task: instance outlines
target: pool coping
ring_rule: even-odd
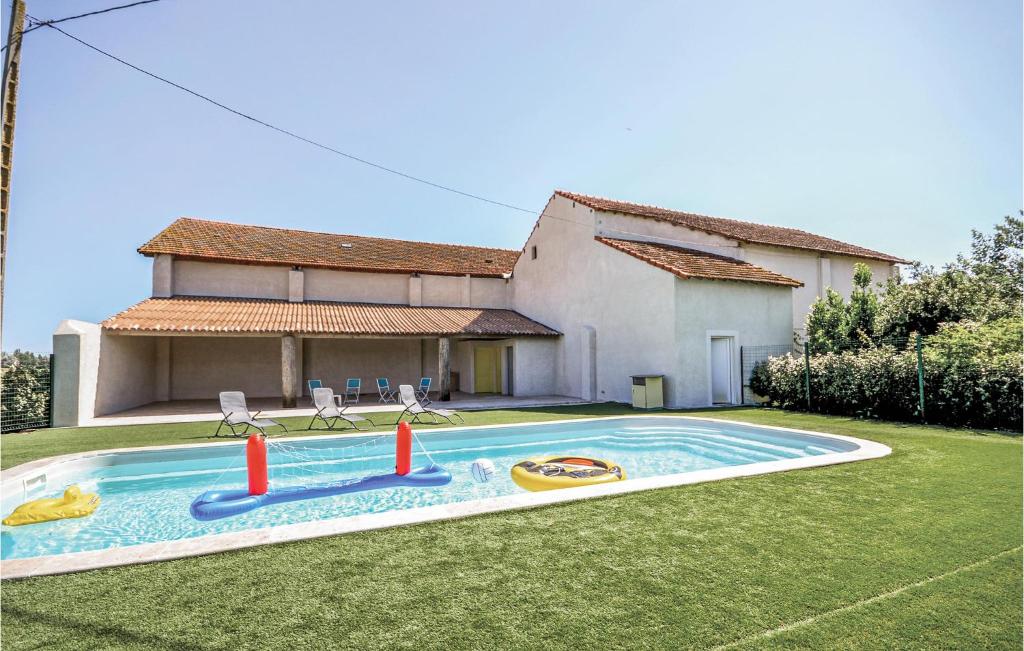
[[[453,503],[230,532],[122,547],[0,561],[0,579],[7,580],[177,559],[251,547],[472,516],[509,510],[516,510],[643,491],[881,458],[890,454],[892,448],[876,442],[842,435],[723,419],[666,414],[639,414],[492,425],[447,427],[423,431],[420,435],[471,429],[489,429],[610,420],[655,418],[724,423],[835,439],[859,445],[857,450],[739,465],[566,489],[524,493]],[[107,449],[61,455],[32,461],[7,470],[0,486],[5,490],[25,476],[51,464],[123,452],[154,451],[211,446],[245,445],[245,439],[234,441]],[[358,434],[315,435],[287,438],[291,441],[390,435],[394,433],[373,432]]]

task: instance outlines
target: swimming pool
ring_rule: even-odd
[[[220,549],[511,508],[714,479],[884,456],[890,449],[875,443],[845,437],[698,418],[663,416],[635,416],[490,427],[471,427],[417,432],[422,447],[414,447],[413,467],[427,464],[428,456],[451,472],[452,483],[432,488],[394,488],[274,505],[222,520],[203,522],[191,518],[188,505],[202,492],[216,488],[245,488],[245,442],[82,454],[29,464],[4,473],[2,509],[5,516],[26,499],[59,495],[67,485],[77,483],[86,492],[98,492],[103,503],[91,517],[0,529],[5,576],[20,568],[65,568],[77,569],[79,559],[98,566],[200,553]],[[394,433],[381,433],[272,440],[268,456],[271,486],[322,483],[394,470]],[[568,454],[613,460],[624,468],[629,479],[615,484],[537,493],[524,492],[511,481],[509,469],[523,459],[548,454]],[[478,457],[492,459],[497,469],[491,482],[474,482],[469,467]]]

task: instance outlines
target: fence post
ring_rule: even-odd
[[[52,352],[49,356],[49,378],[48,395],[47,426],[51,428],[53,427],[53,412],[54,396],[53,392],[54,384],[54,355]]]
[[[804,344],[805,377],[805,391],[808,411],[811,411],[812,406],[811,399],[810,370],[810,346],[809,341]]]
[[[919,397],[919,403],[920,417],[923,423],[925,419],[925,397],[924,374],[924,370],[922,348],[922,339],[920,334],[916,334],[916,340],[915,344],[916,350]]]

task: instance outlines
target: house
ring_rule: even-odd
[[[884,282],[904,259],[798,230],[706,216],[557,190],[549,200],[513,270],[514,309],[561,332],[553,392],[593,400],[630,401],[630,375],[655,373],[665,375],[665,402],[670,406],[691,407],[743,402],[740,348],[789,344],[803,333],[803,323],[812,303],[829,286],[849,298],[855,263],[868,264],[876,281]]]
[[[739,354],[742,346],[790,344],[812,301],[827,285],[849,294],[855,262],[870,264],[877,280],[887,278],[902,259],[804,232],[556,191],[521,251],[313,232],[180,218],[137,250],[152,259],[152,295],[99,324],[65,320],[54,334],[54,423],[67,426],[153,402],[215,399],[220,390],[235,389],[254,397],[279,397],[285,407],[295,406],[305,393],[306,380],[316,378],[339,389],[347,377],[362,377],[364,392],[375,392],[374,378],[387,376],[396,383],[431,377],[444,399],[453,391],[521,396],[561,395],[593,400],[629,401],[631,374],[664,374],[668,406],[694,406],[742,401]]]

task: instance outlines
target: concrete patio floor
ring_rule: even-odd
[[[156,402],[112,414],[91,419],[85,426],[116,426],[211,421],[216,421],[222,418],[217,400],[175,400],[177,401]],[[470,394],[455,392],[449,402],[435,401],[428,406],[466,411],[585,404],[585,400],[563,396],[518,397],[489,394]],[[260,416],[269,418],[299,416],[312,417],[315,413],[308,396],[302,396],[298,407],[289,409],[281,408],[281,398],[251,398],[246,401],[250,411],[261,411]],[[347,411],[357,413],[398,412],[403,408],[395,403],[380,404],[376,396],[364,395],[358,404],[349,405]]]

